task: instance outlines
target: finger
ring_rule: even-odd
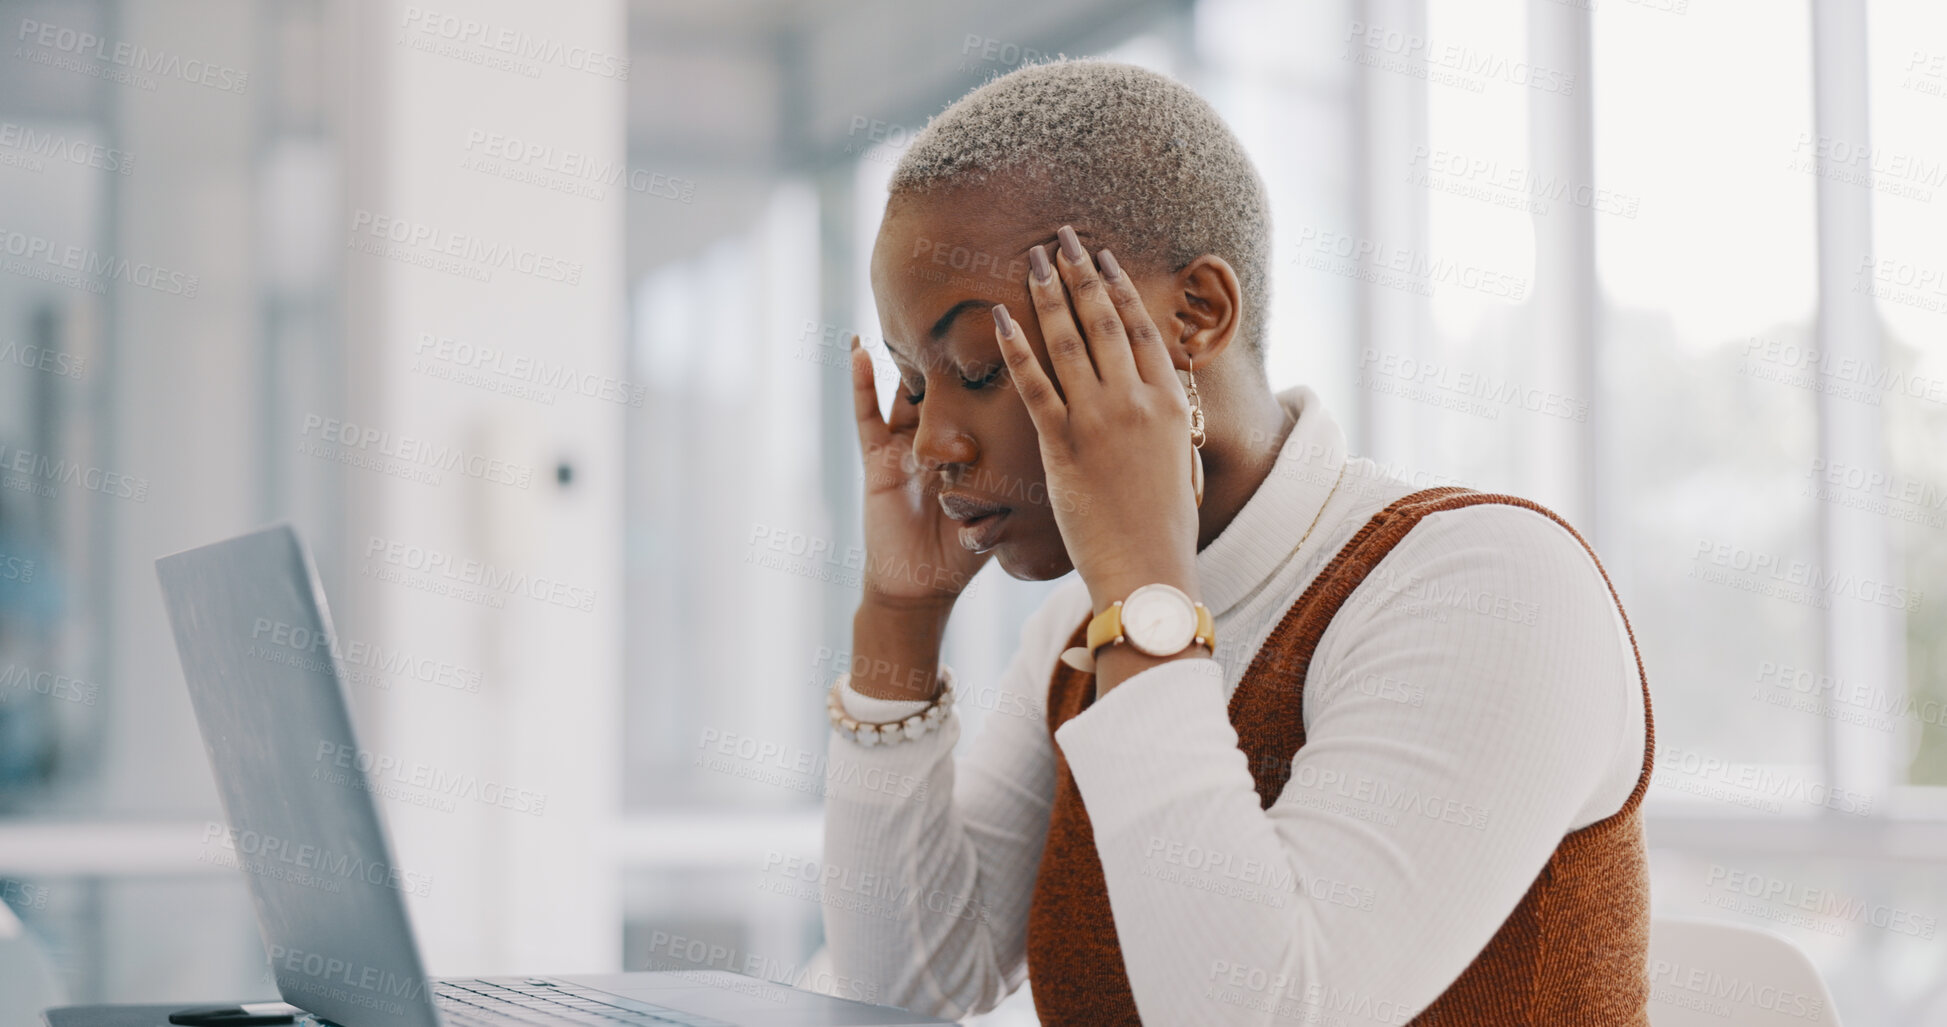
[[[854,334],[849,356],[855,407],[855,418],[868,491],[876,490],[899,481],[903,478],[903,471],[894,446],[892,429],[879,413],[874,365],[869,353]]]
[[[1062,282],[1051,264],[1043,246],[1037,245],[1029,250],[1030,261],[1029,290],[1047,353],[1057,381],[1071,403],[1076,395],[1100,384],[1086,344],[1072,315]]]
[[[849,357],[855,409],[855,417],[859,440],[864,451],[869,453],[889,440],[890,431],[879,409],[873,361],[855,333],[852,337]]]
[[[1135,367],[1143,381],[1150,384],[1178,385],[1172,359],[1163,336],[1151,317],[1136,287],[1123,271],[1111,251],[1104,247],[1099,254],[1099,260],[1108,295],[1118,312],[1129,339],[1130,348]]]
[[[1010,316],[1004,304],[996,304],[992,309],[996,325],[996,337],[1016,390],[1026,406],[1038,433],[1045,433],[1066,415],[1065,405],[1027,342],[1024,334]]]
[[[1140,380],[1131,352],[1121,313],[1109,296],[1105,283],[1071,226],[1064,225],[1059,231],[1060,271],[1072,301],[1075,318],[1080,324],[1097,373],[1104,384],[1132,385]]]

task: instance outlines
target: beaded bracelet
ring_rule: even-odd
[[[828,692],[827,705],[829,718],[833,726],[842,734],[865,746],[888,744],[917,739],[940,724],[952,706],[955,696],[955,684],[951,669],[942,663],[939,675],[942,685],[940,693],[926,709],[898,721],[876,724],[860,722],[846,713],[840,693],[849,678],[849,672],[841,673]]]

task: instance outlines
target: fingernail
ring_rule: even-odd
[[[1099,251],[1099,260],[1104,278],[1110,281],[1116,281],[1121,279],[1122,273],[1118,263],[1109,249],[1105,248]]]
[[[860,338],[855,332],[851,337],[850,344],[850,348],[854,350],[858,349],[860,345]]]
[[[992,307],[992,314],[998,330],[1002,336],[1011,339],[1014,333],[1014,329],[1008,312],[1004,304],[997,304]]]
[[[1053,276],[1053,269],[1042,246],[1036,245],[1029,250],[1029,257],[1032,273],[1037,282],[1045,283]]]
[[[1087,260],[1086,255],[1075,232],[1068,226],[1064,226],[1057,232],[1063,254],[1072,264],[1085,264]]]

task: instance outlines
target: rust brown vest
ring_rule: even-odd
[[[1517,906],[1475,960],[1413,1024],[1557,1027],[1647,1027],[1649,888],[1640,804],[1649,781],[1655,751],[1647,682],[1637,653],[1645,705],[1645,754],[1637,784],[1618,813],[1565,836]],[[1139,1019],[1119,946],[1104,877],[1084,803],[1064,756],[1056,744],[1056,778],[1050,825],[1032,899],[1028,933],[1029,978],[1037,1013],[1047,1025],[1138,1024]],[[1556,515],[1525,499],[1440,487],[1404,497],[1375,516],[1341,549],[1265,640],[1230,700],[1228,713],[1250,765],[1262,808],[1270,808],[1288,778],[1293,756],[1305,743],[1301,693],[1309,662],[1325,629],[1352,591],[1419,519],[1431,513],[1485,503],[1519,506],[1546,515],[1583,540]],[[1048,722],[1051,733],[1094,701],[1094,678],[1058,662],[1050,683]],[[1069,644],[1085,645],[1086,620]]]

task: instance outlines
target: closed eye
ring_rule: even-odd
[[[971,379],[961,376],[961,382],[964,389],[971,391],[977,391],[989,385],[996,380],[1005,369],[1005,364],[997,364],[994,369],[979,379]],[[909,403],[917,405],[925,398],[925,392],[923,388],[916,394],[909,394],[905,397]]]
[[[1002,364],[997,364],[994,369],[978,380],[968,380],[963,375],[962,380],[963,388],[970,390],[978,390],[990,384],[997,379],[1006,366]]]

